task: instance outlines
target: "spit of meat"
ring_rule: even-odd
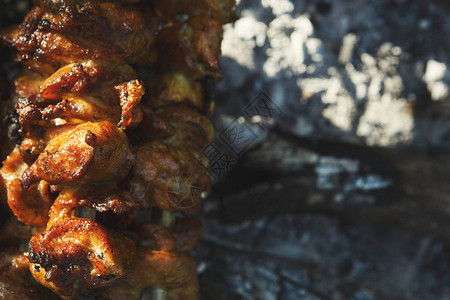
[[[193,218],[200,206],[202,192],[209,189],[211,182],[208,172],[208,160],[202,150],[213,140],[213,129],[207,117],[214,109],[210,91],[218,80],[219,60],[223,24],[235,20],[234,0],[221,1],[215,0],[139,1],[37,0],[22,24],[2,30],[1,39],[17,52],[16,61],[23,65],[23,71],[16,76],[12,86],[9,139],[17,144],[4,162],[0,173],[8,210],[12,213],[1,231],[0,239],[11,246],[1,249],[0,276],[0,295],[6,299],[78,299],[89,295],[107,299],[198,299],[198,289],[195,262],[188,254],[201,233],[201,224]],[[148,82],[140,81],[136,66],[152,75]]]

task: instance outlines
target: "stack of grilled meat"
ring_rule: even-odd
[[[213,110],[212,89],[218,80],[220,45],[222,38],[222,25],[234,19],[234,0],[173,0],[135,1],[35,0],[35,6],[28,14],[22,24],[4,30],[0,36],[6,44],[14,48],[23,70],[14,80],[8,122],[8,137],[15,145],[0,169],[5,197],[3,201],[11,215],[5,221],[1,231],[0,296],[6,299],[82,299],[87,296],[106,299],[198,299],[198,287],[195,262],[188,254],[201,234],[201,223],[192,217],[199,209],[202,193],[210,187],[207,158],[203,151],[213,138],[213,129],[207,117]]]

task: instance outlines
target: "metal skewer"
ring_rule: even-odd
[[[164,210],[162,210],[160,222],[160,224],[170,229],[173,229],[175,225],[176,215],[176,213],[170,211]]]
[[[167,296],[167,290],[161,287],[150,287],[143,290],[141,294],[141,300],[166,300]],[[176,216],[175,212],[168,211],[163,209],[156,217],[157,223],[158,223],[170,229],[173,229],[175,225]]]
[[[75,211],[75,216],[79,218],[90,219],[95,221],[96,219],[96,210],[92,208],[88,207],[77,207]]]
[[[141,300],[166,300],[167,296],[167,292],[165,289],[161,288],[147,288],[149,289],[144,289],[142,294],[141,296]]]
[[[147,288],[142,291],[140,300],[166,300],[167,296],[167,292],[164,288],[160,288],[150,287],[152,288]],[[81,218],[89,219],[94,220],[96,219],[96,213],[95,209],[88,207],[78,207],[75,211],[75,216]],[[176,217],[175,213],[167,211],[162,211],[160,217],[159,223],[169,228],[173,228],[175,223],[175,219]]]

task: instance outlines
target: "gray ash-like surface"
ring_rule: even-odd
[[[447,182],[450,175],[449,93],[450,73],[450,5],[445,1],[393,0],[316,0],[240,0],[240,18],[235,24],[226,26],[223,46],[222,71],[223,81],[218,87],[217,111],[213,118],[218,132],[215,144],[228,159],[216,160],[211,172],[217,176],[217,183],[204,204],[204,234],[195,254],[199,262],[200,279],[203,299],[450,299],[449,281],[450,275],[450,189]],[[264,118],[269,112],[261,106],[258,115],[252,107],[260,98],[269,99],[273,123]],[[244,149],[246,144],[249,150],[236,153],[231,150]]]
[[[237,225],[223,225],[215,221],[206,221],[203,241],[197,251],[210,262],[200,275],[202,283],[209,287],[205,299],[376,299],[449,299],[450,293],[448,271],[449,263],[448,246],[431,239],[420,239],[405,233],[377,229],[369,225],[358,223],[344,224],[336,218],[312,214],[298,216],[287,214],[279,217],[253,220]]]
[[[266,91],[274,102],[283,108],[284,117],[280,124],[299,136],[320,139],[336,140],[360,144],[387,146],[411,146],[421,148],[448,148],[448,109],[450,73],[448,69],[450,62],[449,50],[450,18],[443,6],[420,0],[400,1],[341,0],[335,1],[272,1],[268,0],[256,1],[241,0],[239,5],[241,17],[235,24],[227,26],[223,46],[223,81],[219,88],[220,95],[219,112],[235,115],[242,114],[242,104],[250,101],[262,90]]]

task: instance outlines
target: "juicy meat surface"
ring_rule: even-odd
[[[153,59],[149,50],[161,28],[161,23],[155,15],[144,14],[135,10],[129,10],[111,2],[101,3],[86,2],[82,4],[66,5],[64,10],[55,3],[50,5],[57,13],[46,12],[40,7],[33,8],[20,26],[11,28],[3,36],[3,40],[18,50],[18,55],[17,59],[32,69],[47,74],[52,73],[64,65],[91,60],[105,62],[111,64],[119,64],[133,63],[150,64]]]
[[[140,299],[143,291],[148,288],[155,287],[164,288],[167,292],[167,300],[197,299],[198,291],[198,284],[195,261],[191,256],[174,251],[168,252],[151,250],[147,248],[137,248],[136,257],[128,272],[127,276],[117,284],[105,289],[104,294],[109,300],[132,299]]]
[[[81,185],[95,182],[120,180],[127,175],[128,171],[133,163],[133,158],[128,140],[124,132],[110,122],[105,121],[97,123],[86,122],[79,125],[71,126],[66,126],[58,128],[49,141],[45,149],[31,166],[25,170],[20,179],[21,184],[24,189],[28,189],[31,185],[40,180],[44,180],[54,185],[62,184],[73,185]]]
[[[51,227],[48,231],[36,235],[30,240],[29,261],[31,262],[30,269],[34,277],[42,284],[62,295],[72,297],[82,294],[86,289],[102,287],[106,285],[112,280],[125,274],[125,268],[133,259],[135,246],[133,241],[125,236],[108,230],[90,219],[71,218]]]
[[[191,74],[196,77],[202,77],[208,75],[217,77],[216,73],[220,68],[219,57],[221,53],[220,45],[223,35],[222,24],[217,19],[206,16],[199,16],[197,17],[191,17],[182,23],[163,29],[156,40],[155,44],[158,59],[156,65],[157,69],[161,71],[165,71],[173,69],[180,69]]]
[[[2,188],[7,197],[3,201],[14,215],[7,219],[0,231],[0,243],[9,242],[14,254],[0,261],[0,299],[50,299],[54,293],[65,300],[101,297],[109,300],[140,299],[156,288],[165,291],[168,299],[198,300],[198,286],[195,262],[188,254],[199,239],[202,229],[201,223],[191,217],[200,209],[201,195],[211,186],[206,149],[213,139],[214,133],[207,116],[214,111],[213,88],[220,80],[218,75],[223,23],[235,20],[234,0],[115,0],[34,0],[35,5],[21,24],[0,31],[0,39],[17,51],[16,61],[26,67],[14,78],[11,95],[8,136],[16,145],[0,170]],[[45,294],[26,277],[30,273],[39,284],[47,288]],[[137,77],[144,66],[147,86]],[[15,267],[4,267],[4,261],[16,262]]]
[[[12,248],[7,248],[5,249],[0,249],[0,299],[7,300],[33,300],[37,299],[48,300],[56,300],[58,297],[42,287],[35,284],[29,280],[29,264],[27,256]]]
[[[141,82],[133,78],[137,77],[133,69],[127,65],[112,67],[100,65],[90,61],[85,63],[70,64],[61,68],[46,79],[40,76],[30,75],[23,75],[15,80],[17,97],[16,108],[23,134],[27,135],[34,126],[50,127],[55,125],[57,119],[62,120],[66,123],[78,123],[82,121],[97,121],[106,120],[119,125],[122,129],[140,122],[141,116],[139,104],[145,91]]]
[[[121,217],[121,222],[124,223],[131,220],[136,214],[136,205],[129,191],[119,190],[113,186],[103,185],[91,185],[87,187],[80,188],[64,189],[59,194],[52,206],[49,213],[49,221],[47,225],[47,228],[73,217],[77,214],[76,209],[87,207],[101,213],[111,212]]]
[[[23,160],[18,150],[17,149],[10,154],[4,162],[0,173],[3,179],[3,184],[6,191],[8,205],[18,220],[28,225],[41,226],[45,226],[49,219],[48,214],[54,199],[54,195],[50,191],[49,183],[44,181],[40,181],[30,186],[29,191],[24,191],[20,184],[20,177],[22,173],[27,166]]]
[[[179,106],[168,106],[156,111],[156,115],[149,115],[142,121],[149,130],[147,135],[141,135],[143,143],[135,149],[136,163],[130,177],[131,190],[136,201],[142,208],[157,207],[166,210],[180,212],[186,215],[191,215],[198,211],[201,200],[201,193],[210,187],[211,181],[207,169],[207,158],[202,151],[212,139],[212,126],[205,117],[189,107]]]
[[[157,78],[152,79],[147,82],[148,89],[151,91],[143,100],[148,107],[156,109],[162,107],[175,104],[180,104],[187,105],[195,109],[204,114],[208,114],[212,113],[213,107],[212,96],[215,83],[215,79],[211,76],[206,76],[196,79],[188,73],[179,71],[174,71],[172,72],[168,72]]]

